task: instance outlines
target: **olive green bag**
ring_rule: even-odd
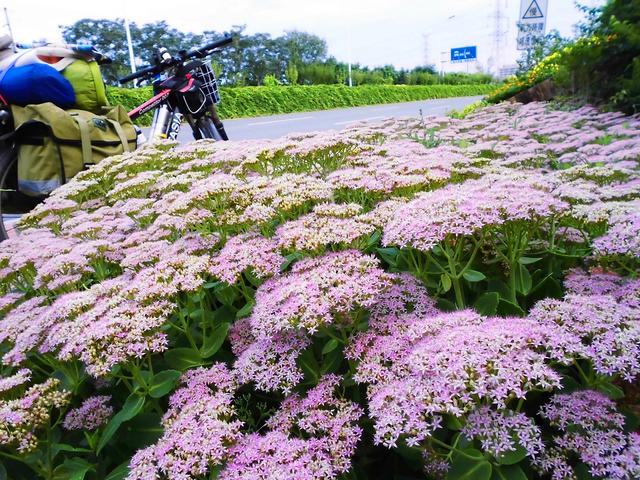
[[[98,63],[94,60],[88,61],[81,59],[76,59],[65,68],[61,73],[71,84],[74,90],[76,97],[76,103],[74,108],[90,111],[96,113],[102,113],[102,108],[108,105],[105,86],[100,71]]]
[[[134,150],[136,146],[136,131],[124,108],[120,106],[112,107],[103,115],[97,115],[91,112],[82,110],[64,110],[51,103],[44,103],[24,106],[12,106],[18,154],[18,188],[22,193],[33,196],[46,195],[82,170],[106,157]]]

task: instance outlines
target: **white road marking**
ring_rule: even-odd
[[[305,117],[300,117],[284,119],[268,121],[256,122],[246,124],[249,126],[254,126],[272,124],[288,122],[303,120],[313,119],[315,117],[311,116],[307,116]]]
[[[369,117],[360,119],[354,119],[346,121],[338,122],[336,122],[332,125],[345,125],[357,122],[360,122],[373,120],[385,118],[387,117],[383,116],[371,116],[373,117]]]

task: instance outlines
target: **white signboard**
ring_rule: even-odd
[[[521,0],[520,12],[518,24],[517,50],[526,50],[532,48],[536,40],[545,34],[546,21],[548,9],[548,0]]]

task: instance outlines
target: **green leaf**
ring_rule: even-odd
[[[395,267],[397,263],[397,259],[400,252],[400,250],[394,247],[388,247],[386,248],[377,248],[376,251],[382,260],[391,266]]]
[[[304,258],[304,254],[297,252],[284,256],[285,260],[280,267],[280,271],[283,272],[288,269],[291,264],[303,258]]]
[[[535,263],[543,259],[541,258],[543,257],[529,257],[523,256],[518,259],[518,263],[522,265],[527,265]]]
[[[492,465],[486,459],[481,452],[475,449],[466,449],[459,451],[462,453],[454,453],[451,464],[446,476],[447,480],[490,480],[492,473]]]
[[[232,286],[224,284],[220,284],[214,291],[214,296],[224,305],[228,306],[232,306],[234,302],[238,296],[238,292],[236,288]]]
[[[576,379],[572,377],[567,375],[563,375],[561,382],[562,386],[563,393],[569,393],[578,390],[582,389],[583,387]]]
[[[184,371],[192,367],[203,365],[205,362],[198,351],[191,348],[175,348],[165,352],[164,357],[166,363],[173,369]]]
[[[224,305],[217,309],[213,313],[213,321],[216,323],[232,323],[236,320],[236,316],[237,312],[235,308],[231,306]]]
[[[216,480],[219,476],[222,471],[223,467],[222,465],[217,465],[210,469],[210,473],[208,479],[209,480]]]
[[[508,300],[510,297],[510,290],[508,286],[502,281],[496,278],[490,278],[487,283],[487,291],[499,293],[501,299],[502,298]]]
[[[623,406],[619,408],[620,412],[625,418],[624,428],[626,432],[632,432],[637,430],[640,425],[640,416],[635,413],[633,409],[627,406]]]
[[[446,299],[442,298],[438,298],[437,301],[437,305],[439,309],[445,312],[452,312],[456,310],[458,310],[457,309],[456,305],[452,302]]]
[[[562,288],[558,282],[553,276],[553,274],[548,274],[534,286],[531,292],[533,294],[535,293],[536,298],[539,299],[548,297],[553,298],[563,298],[563,292]]]
[[[331,338],[324,346],[322,350],[322,354],[325,355],[329,353],[335,349],[339,346],[339,342],[335,339]]]
[[[445,426],[449,429],[453,431],[460,431],[463,427],[462,423],[461,423],[459,418],[453,415],[449,414],[448,413],[445,417]]]
[[[236,319],[239,319],[247,317],[251,314],[256,303],[254,300],[250,300],[252,301],[247,302],[241,309],[236,312]]]
[[[625,395],[623,390],[613,384],[608,382],[597,384],[596,389],[605,394],[613,400],[618,400],[623,399]]]
[[[54,457],[60,452],[86,453],[91,453],[92,450],[85,448],[75,447],[71,445],[67,444],[59,443],[53,443],[51,447],[52,456]]]
[[[252,285],[257,288],[258,287],[263,283],[264,283],[264,279],[257,276],[254,273],[250,268],[249,270],[245,270],[244,274],[247,279],[251,284]]]
[[[208,282],[203,285],[204,288],[207,289],[212,289],[217,287],[223,283],[219,281],[214,281],[216,282]]]
[[[331,373],[335,373],[339,368],[342,363],[343,359],[343,355],[341,349],[335,349],[324,356],[323,361],[321,368],[321,374]]]
[[[401,442],[394,450],[403,458],[410,467],[416,470],[419,470],[423,464],[423,458],[421,449],[417,447],[411,447]]]
[[[205,338],[203,346],[200,350],[201,358],[208,358],[215,354],[221,347],[227,337],[228,332],[231,325],[230,323],[222,323],[215,326],[208,334]]]
[[[181,375],[181,372],[176,370],[164,370],[154,375],[149,386],[149,395],[153,398],[160,398],[172,391]]]
[[[486,277],[483,273],[475,270],[467,269],[469,270],[464,271],[463,276],[467,281],[473,283],[481,281],[485,279]]]
[[[483,294],[478,298],[474,304],[475,310],[482,315],[487,316],[492,316],[496,314],[497,309],[500,299],[500,295],[496,292],[488,292]]]
[[[495,458],[500,464],[505,465],[512,465],[518,463],[524,459],[527,455],[526,451],[520,444],[516,443],[516,447],[515,450],[509,451]]]
[[[491,480],[527,480],[528,478],[526,474],[519,465],[504,465],[500,466],[493,466],[494,471]]]
[[[2,463],[1,461],[0,464],[0,480],[8,480],[8,475],[6,469]]]
[[[319,378],[319,367],[314,355],[312,348],[307,348],[298,358],[297,362],[300,367],[308,378],[314,382],[316,382]]]
[[[94,468],[94,465],[79,457],[75,457],[66,460],[53,471],[53,480],[83,480],[88,472]]]
[[[513,303],[507,300],[501,298],[498,305],[497,312],[500,316],[525,316],[525,313],[520,306]]]
[[[203,309],[199,308],[190,312],[189,315],[190,318],[196,320],[202,317],[203,315]]]
[[[129,470],[128,466],[130,461],[128,460],[121,464],[109,473],[103,480],[124,480],[128,474]]]
[[[380,230],[376,230],[367,240],[366,248],[370,248],[378,244],[381,238],[382,233]]]
[[[135,449],[139,449],[143,446],[153,444],[162,436],[164,429],[161,423],[161,416],[155,412],[141,412],[134,418],[127,422],[122,426],[118,436],[118,441],[127,446]]]
[[[515,282],[516,290],[523,295],[527,295],[530,293],[532,286],[532,279],[530,273],[524,265],[520,264],[516,267],[515,276]]]
[[[597,478],[593,476],[592,476],[590,472],[590,468],[586,465],[584,463],[580,462],[574,467],[574,471],[578,480],[594,480]]]
[[[143,408],[145,401],[145,397],[132,393],[127,399],[121,410],[112,418],[106,426],[98,443],[97,448],[98,455],[100,452],[120,427],[122,423],[134,418]]]
[[[150,371],[144,370],[139,372],[139,377],[134,380],[133,384],[135,388],[142,388],[146,389],[146,387],[150,382],[152,378],[152,375]]]
[[[442,286],[442,290],[444,294],[445,293],[448,292],[451,288],[452,284],[451,279],[449,275],[445,273],[442,273],[440,277],[440,282]]]

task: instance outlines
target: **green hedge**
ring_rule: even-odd
[[[464,96],[481,95],[491,92],[496,86],[491,84],[481,84],[477,85],[432,85],[418,86],[396,85],[369,85],[350,88],[342,85],[254,87],[230,87],[221,89],[222,102],[219,106],[219,112],[222,118],[236,118],[338,108],[441,98]],[[129,110],[142,103],[153,95],[150,87],[135,89],[115,88],[108,88],[108,96],[111,104],[122,104]],[[148,123],[150,119],[148,115],[141,123]]]

